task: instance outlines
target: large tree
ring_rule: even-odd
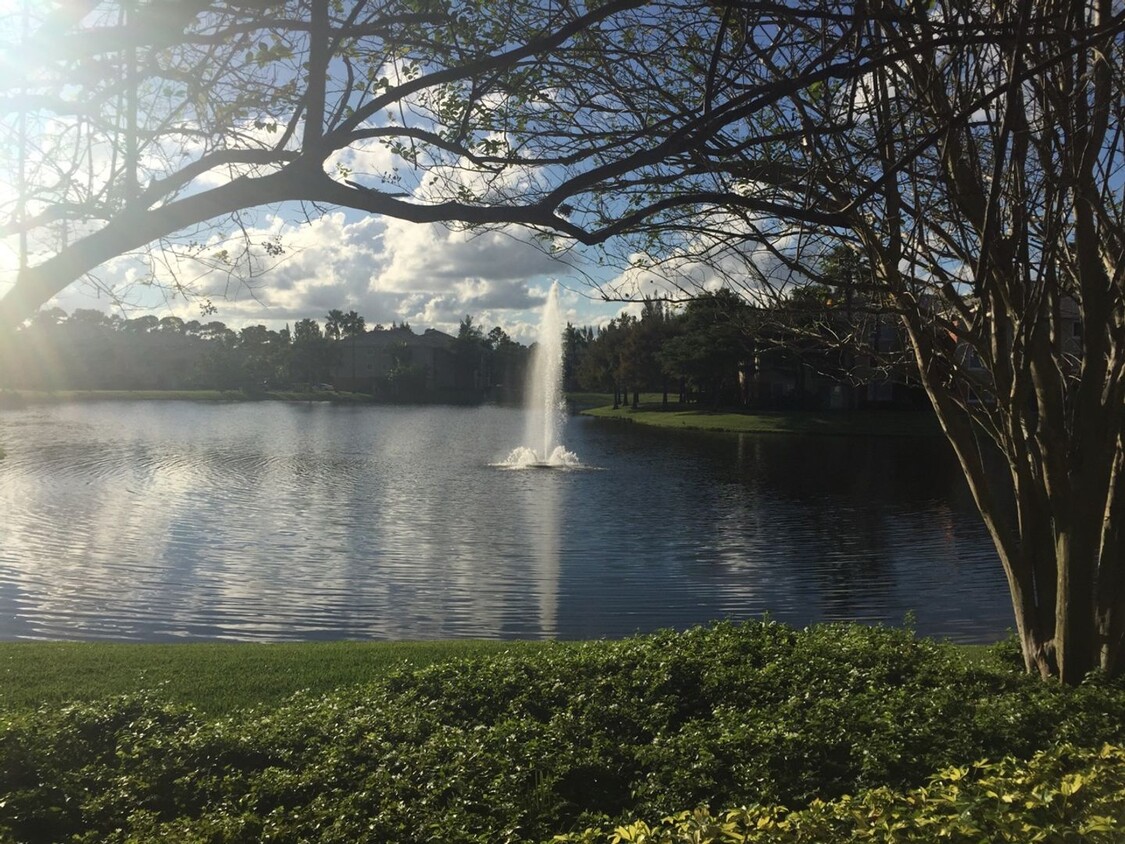
[[[22,270],[0,306],[0,324],[14,324],[66,285],[114,257],[251,207],[287,201],[348,207],[410,220],[530,225],[560,245],[622,242],[632,268],[601,291],[608,296],[649,295],[673,285],[685,293],[724,274],[751,296],[787,297],[793,285],[840,278],[819,272],[826,255],[846,247],[869,272],[848,280],[850,301],[896,319],[1000,555],[1028,668],[1072,683],[1096,666],[1117,674],[1125,661],[1125,581],[1122,524],[1125,514],[1125,285],[1122,186],[1125,12],[1111,0],[879,0],[857,3],[662,0],[449,2],[186,2],[119,0],[69,19],[63,11],[11,19],[8,38],[25,46],[3,92],[3,145],[15,192],[3,197],[3,232],[21,236]],[[357,166],[374,143],[402,167],[362,173]],[[239,264],[239,252],[209,244],[195,253],[224,269]],[[269,261],[283,245],[249,244],[248,258]],[[1000,473],[987,468],[989,450],[1000,454]]]
[[[956,454],[1007,576],[1027,669],[1074,683],[1095,667],[1116,675],[1125,669],[1125,123],[1125,10],[1109,0],[944,0],[898,3],[877,1],[860,5],[735,3],[721,7],[703,90],[694,103],[696,140],[685,164],[646,181],[654,199],[636,210],[658,266],[691,266],[690,257],[728,274],[745,268],[747,295],[785,299],[802,284],[846,284],[835,298],[898,320],[917,373]],[[822,271],[842,247],[853,251],[863,275]],[[712,188],[714,198],[682,206],[680,197]]]
[[[757,92],[757,108],[705,130],[707,138],[693,148],[695,166],[725,199],[693,207],[696,217],[648,215],[647,235],[668,234],[676,246],[708,250],[715,265],[756,250],[749,266],[758,270],[748,286],[756,296],[806,282],[834,283],[817,269],[840,246],[853,250],[869,269],[858,292],[849,273],[847,294],[897,317],[924,387],[962,467],[1007,576],[1027,668],[1074,683],[1095,667],[1119,674],[1125,661],[1125,224],[1123,209],[1125,138],[1125,12],[1108,0],[937,1],[925,3],[876,2],[853,8],[798,3],[783,9],[750,3],[727,6],[714,48],[703,108],[719,112],[729,92]],[[770,208],[768,213],[746,207],[742,195]],[[699,183],[693,173],[684,172],[676,185]]]
[[[735,293],[727,288],[712,293],[705,292],[687,304],[681,319],[678,334],[665,344],[658,356],[666,371],[686,380],[698,391],[700,400],[717,406],[721,403],[735,404],[740,401],[740,372],[753,360],[755,349],[754,343],[760,322],[751,308]]]
[[[294,324],[291,364],[291,375],[294,381],[303,381],[310,390],[314,383],[322,382],[327,380],[334,349],[328,343],[322,332],[320,325],[316,320],[306,318],[298,321]]]

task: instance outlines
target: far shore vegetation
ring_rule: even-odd
[[[133,398],[182,398],[198,400],[261,399],[471,404],[490,401],[519,402],[532,349],[512,339],[500,325],[486,331],[467,314],[453,336],[430,328],[418,334],[407,323],[371,324],[356,311],[330,310],[322,322],[308,317],[278,330],[259,325],[233,330],[217,319],[207,322],[149,315],[128,319],[96,310],[43,309],[12,335],[0,337],[0,402]],[[670,404],[708,411],[809,411],[916,408],[929,406],[905,366],[877,371],[846,369],[818,349],[787,349],[761,337],[763,316],[730,297],[716,292],[679,307],[657,300],[644,301],[639,317],[623,314],[599,328],[566,326],[563,335],[563,388],[582,406],[611,405]]]

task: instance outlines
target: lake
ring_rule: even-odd
[[[947,446],[939,439],[716,435],[671,432],[580,417],[569,419],[563,442],[582,462],[578,470],[507,470],[496,465],[523,439],[523,412],[500,407],[353,407],[278,403],[98,402],[0,410],[0,444],[9,454],[0,464],[0,638],[130,641],[610,637],[764,614],[795,625],[838,620],[898,624],[912,612],[918,632],[964,642],[995,641],[1011,627],[1011,609],[1002,570]]]

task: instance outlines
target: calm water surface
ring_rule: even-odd
[[[996,639],[1010,627],[1010,607],[1000,567],[944,443],[938,440],[686,435],[572,417],[564,441],[588,469],[507,471],[495,465],[523,439],[523,412],[500,408],[354,408],[320,405],[147,402],[58,405],[0,412],[0,441],[9,456],[0,463],[0,639],[251,640],[606,637],[764,614],[797,625],[829,620],[899,623],[913,611],[919,632],[970,642]]]

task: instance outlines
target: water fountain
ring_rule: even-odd
[[[525,442],[533,444],[518,447],[511,452],[503,464],[510,468],[561,468],[578,466],[578,457],[561,445],[561,440],[566,418],[566,412],[562,389],[563,361],[563,325],[558,298],[558,283],[554,282],[550,289],[538,329],[538,340],[529,373],[527,392]]]

